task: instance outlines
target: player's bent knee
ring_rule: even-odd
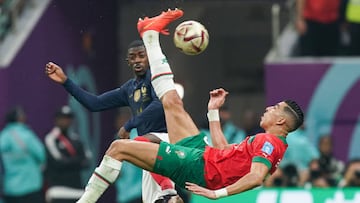
[[[169,97],[163,98],[162,102],[164,109],[174,109],[178,108],[179,109],[183,109],[183,101],[177,96],[173,96],[175,97]]]
[[[120,139],[112,142],[110,146],[106,152],[106,154],[112,157],[118,156],[121,155],[122,152],[126,151],[127,142],[128,143],[131,141],[128,139]]]

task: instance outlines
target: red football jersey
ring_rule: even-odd
[[[206,147],[204,155],[205,165],[204,174],[208,189],[218,189],[232,184],[248,173],[250,172],[252,162],[260,162],[265,164],[269,169],[271,174],[276,170],[288,146],[284,137],[265,133],[259,133],[254,136],[248,137],[240,143],[232,145],[229,149],[222,150],[210,147]]]
[[[304,9],[303,14],[305,18],[314,21],[322,23],[333,23],[337,21],[339,17],[340,4],[340,0],[306,0]]]

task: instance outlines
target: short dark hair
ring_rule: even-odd
[[[136,40],[132,41],[128,46],[128,49],[141,46],[144,46],[144,44],[142,40]]]
[[[289,132],[291,132],[295,130],[300,127],[303,123],[304,119],[304,115],[303,112],[301,108],[295,101],[291,100],[285,100],[284,102],[289,106],[284,107],[284,111],[287,113],[288,113],[293,116],[294,120],[294,124],[290,127]]]
[[[5,122],[6,124],[10,123],[14,123],[19,121],[20,116],[24,115],[25,113],[22,107],[20,106],[16,106],[14,107],[7,112],[5,116]]]

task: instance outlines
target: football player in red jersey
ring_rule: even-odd
[[[162,52],[159,41],[159,35],[169,23],[173,21],[180,11],[175,9],[167,11],[156,17],[152,18],[139,19],[138,30],[144,42],[147,52],[151,68],[152,84],[157,95],[163,104],[170,143],[162,142],[158,144],[126,140],[117,140],[112,143],[99,166],[95,170],[86,187],[86,191],[78,202],[83,203],[91,203],[96,201],[108,187],[118,176],[121,169],[122,161],[127,161],[147,170],[169,177],[177,184],[196,194],[212,199],[216,199],[226,196],[240,193],[261,185],[267,175],[273,173],[278,166],[287,147],[286,138],[288,133],[297,129],[303,122],[303,112],[297,103],[291,100],[285,100],[267,108],[260,122],[260,126],[266,131],[249,137],[240,143],[236,144],[228,144],[222,132],[219,120],[218,110],[223,104],[228,92],[221,88],[211,91],[208,106],[208,116],[213,148],[206,144],[205,134],[200,132],[190,116],[185,110],[181,99],[176,91],[173,79],[173,74],[165,56]]]

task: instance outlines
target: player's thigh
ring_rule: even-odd
[[[188,114],[184,115],[176,115],[170,114],[172,115],[168,116],[166,120],[170,143],[175,143],[187,137],[199,134],[199,131],[192,119]]]
[[[175,91],[170,91],[162,98],[162,102],[164,107],[167,128],[170,140],[170,143],[174,143],[186,137],[198,134],[199,130],[190,116],[184,109],[182,101]]]
[[[106,153],[108,155],[120,161],[125,160],[146,170],[152,170],[155,162],[156,156],[158,152],[159,145],[154,143],[138,141],[126,139],[120,139],[112,142],[112,143]]]
[[[162,175],[168,177],[181,187],[185,187],[185,182],[192,182],[197,184],[203,186],[205,185],[204,178],[204,162],[203,155],[204,151],[201,149],[191,147],[187,147],[176,144],[170,144],[165,142],[161,142],[157,156],[156,162],[154,166],[154,172]]]

